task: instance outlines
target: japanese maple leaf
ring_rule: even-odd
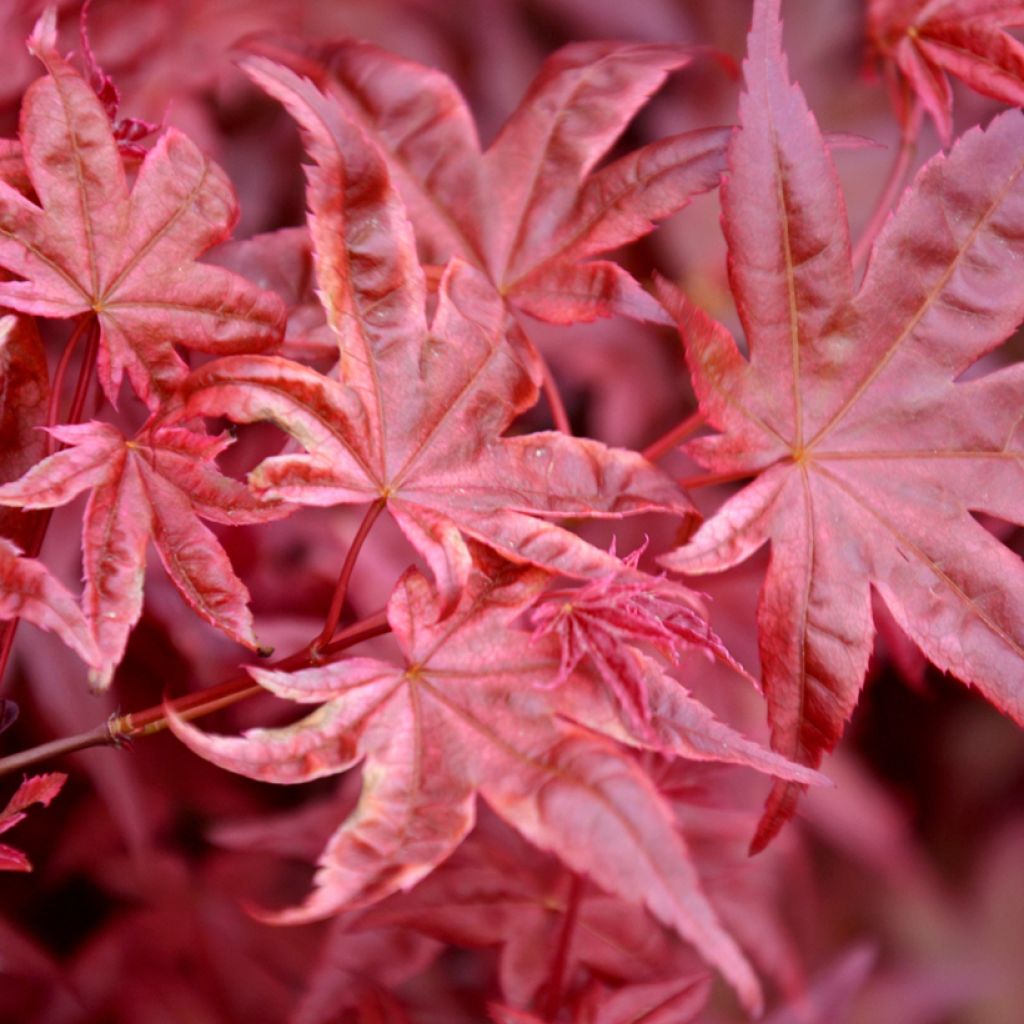
[[[485,271],[510,305],[546,320],[564,324],[618,313],[661,321],[664,312],[620,265],[594,256],[620,247],[652,231],[654,223],[685,207],[695,195],[718,186],[729,129],[719,128],[683,133],[645,146],[595,171],[595,167],[669,72],[687,65],[696,51],[682,46],[596,42],[571,44],[549,57],[521,102],[486,153],[481,151],[474,122],[459,90],[444,73],[398,57],[363,41],[348,40],[323,47],[320,54],[339,102],[381,146],[429,260],[441,264],[455,255]]]
[[[771,558],[758,613],[761,658],[775,750],[810,765],[834,746],[857,700],[872,644],[871,586],[877,590],[901,627],[934,664],[972,685],[1018,722],[1024,722],[1024,566],[971,516],[972,510],[1021,523],[1023,369],[1019,364],[960,384],[955,378],[1008,335],[1024,316],[1024,114],[1009,111],[927,164],[879,236],[861,289],[854,294],[844,207],[834,169],[800,90],[789,83],[781,48],[777,0],[758,0],[751,32],[739,131],[729,150],[730,172],[722,193],[730,275],[751,353],[746,360],[726,330],[676,296],[674,300],[702,410],[720,435],[692,442],[689,452],[714,472],[755,476],[663,564],[684,573],[728,569],[770,541]],[[754,842],[763,845],[793,810],[796,788],[777,785]]]
[[[41,461],[18,480],[0,487],[0,504],[34,509],[61,506],[87,490],[92,490],[85,512],[83,547],[85,583],[84,606],[102,655],[102,667],[93,678],[94,686],[106,686],[124,653],[128,635],[141,615],[146,545],[151,537],[168,574],[187,603],[202,617],[250,649],[259,649],[248,607],[249,592],[235,574],[220,543],[198,517],[226,524],[266,522],[290,510],[256,500],[242,483],[223,476],[212,462],[230,443],[230,437],[210,437],[179,428],[157,428],[129,441],[110,424],[96,422],[50,428],[52,435],[69,447]]]
[[[868,0],[868,30],[871,43],[895,74],[898,86],[913,93],[932,118],[944,144],[948,145],[952,136],[952,93],[947,75],[952,73],[978,92],[1014,106],[1024,105],[1024,46],[1003,29],[1024,24],[1024,7],[1019,0]]]
[[[538,570],[496,563],[493,578],[475,570],[455,611],[441,620],[442,603],[423,575],[412,569],[403,577],[389,604],[389,621],[402,654],[398,664],[358,656],[294,673],[251,669],[259,684],[283,698],[322,706],[289,728],[251,730],[239,737],[207,735],[174,716],[171,727],[193,750],[222,767],[269,782],[294,783],[334,774],[362,762],[363,791],[355,812],[335,832],[322,853],[313,891],[302,906],[273,915],[276,922],[302,922],[373,902],[416,883],[453,852],[473,826],[476,793],[532,843],[554,853],[576,872],[585,873],[610,892],[645,905],[657,919],[674,928],[727,977],[753,1011],[761,1005],[760,989],[741,952],[720,926],[705,896],[669,807],[631,756],[612,742],[556,713],[547,691],[537,688],[557,670],[556,651],[538,652],[511,622],[532,602],[548,577]]]
[[[501,437],[517,416],[537,401],[532,359],[518,335],[507,333],[505,310],[493,288],[476,269],[453,259],[440,284],[432,324],[426,324],[424,276],[416,258],[413,234],[380,153],[362,137],[336,104],[289,71],[262,61],[250,73],[285,104],[303,128],[315,165],[308,168],[308,200],[319,294],[340,349],[339,381],[279,357],[228,357],[199,368],[183,385],[180,416],[225,415],[237,422],[270,419],[300,442],[308,453],[267,459],[250,474],[250,484],[261,494],[309,505],[366,504],[386,507],[431,568],[450,606],[470,567],[466,536],[479,540],[513,560],[533,562],[570,576],[588,576],[621,569],[621,562],[542,517],[616,517],[654,510],[692,517],[692,505],[670,478],[635,453],[553,432]]]
[[[227,237],[237,217],[237,204],[228,179],[182,133],[170,128],[144,159],[130,192],[117,143],[104,107],[85,81],[56,51],[53,9],[39,21],[29,45],[50,72],[27,89],[21,109],[21,138],[27,171],[41,207],[0,181],[0,264],[22,280],[0,282],[0,303],[21,311],[59,319],[95,313],[100,326],[99,378],[108,397],[114,402],[125,371],[138,394],[154,409],[188,371],[173,347],[177,342],[202,351],[224,353],[265,349],[278,341],[285,317],[279,300],[227,271],[193,262],[196,256]]]
[[[57,772],[36,776],[26,777],[0,814],[0,834],[4,833],[25,818],[27,808],[36,802],[47,807],[59,792],[68,777],[62,773]],[[27,857],[20,851],[0,842],[0,871],[31,871],[32,867]]]

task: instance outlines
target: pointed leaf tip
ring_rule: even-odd
[[[55,5],[49,5],[39,17],[26,41],[27,48],[30,53],[45,63],[48,54],[56,54],[56,39],[57,9]]]

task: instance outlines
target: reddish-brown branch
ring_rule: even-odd
[[[46,426],[51,427],[59,422],[60,410],[64,381],[73,356],[81,337],[95,321],[95,316],[88,316],[80,319],[66,343],[57,366],[51,386]],[[57,444],[56,439],[47,434],[47,454],[52,454]],[[83,358],[83,368],[89,355],[88,350]]]
[[[540,360],[543,376],[542,385],[543,391],[548,403],[554,424],[557,430],[571,436],[572,430],[567,411],[547,361],[541,355]]]
[[[906,182],[907,176],[912,164],[922,123],[923,111],[919,103],[915,103],[901,138],[900,145],[890,169],[889,174],[871,217],[853,248],[852,263],[855,269],[861,266]]]
[[[0,759],[0,776],[28,768],[62,755],[91,747],[118,745],[127,741],[159,732],[168,727],[167,711],[172,711],[187,719],[197,718],[267,691],[253,682],[252,677],[243,672],[220,684],[137,712],[110,718],[106,723],[81,734],[56,740]],[[380,611],[343,630],[314,657],[309,646],[269,666],[285,671],[327,661],[356,644],[391,631],[384,611]]]
[[[580,875],[573,873],[562,927],[559,934],[558,943],[553,955],[551,969],[546,986],[541,1013],[544,1018],[554,1020],[561,1007],[564,979],[583,891],[584,882]]]
[[[693,490],[724,483],[733,482],[749,478],[754,475],[754,471],[746,469],[744,470],[695,476],[678,480],[680,486],[688,490]]]
[[[344,560],[322,631],[312,645],[313,652],[317,653],[328,643],[336,631],[344,605],[350,580],[360,551],[375,521],[385,506],[385,501],[382,497],[370,505],[349,547]]]
[[[665,434],[642,451],[643,457],[649,461],[654,462],[688,438],[705,424],[706,420],[703,414],[697,410],[671,429]]]

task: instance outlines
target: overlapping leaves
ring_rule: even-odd
[[[601,42],[570,44],[548,58],[520,104],[486,152],[482,152],[471,113],[456,85],[445,75],[361,41],[347,40],[324,47],[313,56],[323,64],[327,86],[353,119],[379,144],[416,228],[419,245],[430,261],[443,264],[454,255],[484,271],[509,305],[554,323],[585,321],[616,313],[656,320],[665,318],[659,306],[616,261],[593,259],[649,233],[655,223],[686,206],[695,195],[718,186],[729,129],[717,128],[679,134],[645,146],[594,170],[666,75],[690,62],[698,51],[691,47]]]
[[[108,398],[114,403],[125,371],[138,395],[154,409],[184,377],[187,368],[174,350],[175,343],[218,354],[264,349],[278,342],[285,317],[277,297],[222,269],[196,264],[195,257],[227,237],[237,218],[237,204],[229,180],[184,134],[169,128],[143,161],[131,191],[108,115],[87,82],[57,53],[53,9],[39,23],[29,43],[49,73],[31,85],[23,100],[20,132],[25,166],[40,207],[4,182],[0,182],[0,265],[20,279],[0,282],[0,304],[25,312],[60,319],[95,313],[101,328],[99,376]]]
[[[481,541],[512,560],[534,563],[571,576],[596,576],[619,568],[619,562],[551,521],[564,516],[620,516],[655,510],[690,517],[695,514],[685,495],[667,476],[634,453],[553,432],[501,437],[516,417],[537,401],[532,356],[515,332],[509,332],[502,300],[479,271],[454,258],[440,284],[433,321],[426,325],[424,276],[416,258],[413,234],[382,157],[336,105],[289,71],[264,61],[253,61],[249,73],[287,106],[302,127],[315,165],[308,168],[310,220],[319,293],[339,346],[338,381],[279,357],[250,356],[220,359],[196,371],[183,385],[180,416],[225,415],[238,422],[270,419],[300,442],[309,454],[277,456],[262,462],[249,481],[263,495],[309,505],[382,503],[428,562],[448,604],[454,603],[471,565],[465,537]]]
[[[403,656],[398,664],[359,656],[292,673],[250,669],[257,682],[282,698],[321,705],[313,714],[287,728],[251,730],[241,737],[210,736],[177,719],[172,723],[177,734],[196,751],[223,767],[264,781],[294,783],[333,774],[362,762],[363,792],[356,810],[333,835],[321,857],[314,890],[303,906],[277,915],[279,921],[303,921],[376,900],[414,884],[453,852],[473,826],[476,793],[532,842],[626,899],[641,900],[656,917],[677,930],[728,977],[752,1009],[761,1001],[755,977],[707,901],[667,804],[635,759],[600,734],[597,721],[574,722],[566,692],[572,684],[550,690],[561,659],[554,637],[533,642],[513,622],[545,586],[546,573],[485,559],[492,576],[475,569],[455,611],[443,618],[439,597],[420,573],[409,571],[390,601],[389,620]],[[765,753],[760,766],[790,780],[815,781],[806,771]],[[691,725],[676,707],[657,706],[650,717],[667,736],[675,723],[685,730]],[[582,709],[601,704],[588,689],[578,701]],[[758,763],[722,748],[723,759]],[[617,738],[631,738],[612,726]]]

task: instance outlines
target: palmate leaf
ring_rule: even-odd
[[[926,165],[877,240],[863,284],[854,295],[844,206],[830,159],[800,91],[789,83],[781,50],[777,0],[758,1],[749,44],[740,130],[729,151],[730,172],[722,193],[731,279],[749,343],[750,359],[745,359],[725,329],[665,289],[678,317],[702,410],[720,434],[690,444],[692,455],[713,471],[757,476],[663,564],[685,573],[714,572],[736,564],[770,541],[771,559],[759,609],[760,647],[774,748],[791,759],[814,765],[836,742],[857,701],[871,647],[870,587],[875,587],[903,629],[934,664],[976,687],[999,708],[1024,724],[1024,565],[970,514],[977,511],[1020,524],[1024,505],[1021,468],[1024,368],[1018,364],[960,384],[955,378],[1014,330],[1024,312],[1024,114],[1009,111]],[[754,844],[763,845],[794,810],[797,788],[783,784],[774,790]]]
[[[228,236],[238,214],[233,190],[225,175],[180,132],[169,128],[143,162],[131,191],[108,117],[89,85],[57,52],[53,9],[39,21],[29,44],[49,72],[26,91],[21,114],[21,139],[27,172],[41,207],[0,181],[0,265],[21,279],[0,283],[0,304],[28,313],[60,319],[95,313],[102,331],[98,374],[108,398],[114,402],[125,371],[138,395],[154,409],[187,372],[174,344],[220,354],[267,349],[280,339],[285,314],[278,298],[226,271],[194,262],[197,256]]]
[[[477,539],[513,560],[531,562],[570,576],[585,577],[621,570],[621,562],[550,521],[561,517],[618,517],[654,510],[694,518],[692,504],[669,477],[635,453],[553,432],[501,437],[517,416],[535,403],[539,391],[531,375],[531,357],[517,334],[508,335],[502,300],[478,270],[453,259],[441,282],[432,324],[426,325],[424,276],[417,260],[412,232],[381,155],[360,134],[337,105],[288,70],[261,61],[249,73],[285,104],[301,125],[315,165],[307,168],[310,221],[319,293],[339,347],[339,381],[279,357],[230,357],[205,365],[186,380],[177,416],[224,415],[237,422],[271,420],[294,437],[309,453],[268,458],[250,474],[250,484],[261,494],[306,505],[383,503],[432,570],[448,605],[453,605],[471,564],[465,537]]]
[[[129,441],[112,425],[95,422],[52,428],[51,433],[69,447],[41,461],[18,480],[0,487],[0,505],[37,509],[63,505],[85,491],[92,490],[85,512],[83,551],[85,578],[84,607],[102,656],[102,667],[93,675],[93,685],[105,687],[124,653],[129,633],[141,615],[146,548],[151,538],[167,571],[184,599],[197,613],[237,641],[255,650],[260,648],[253,631],[247,588],[235,574],[219,541],[198,517],[228,524],[267,522],[291,511],[287,506],[257,501],[244,485],[220,474],[213,461],[230,444],[230,438],[205,436],[179,428],[155,429]]]
[[[200,755],[227,769],[269,782],[293,783],[330,775],[363,761],[363,792],[357,808],[332,837],[322,855],[313,892],[301,907],[274,915],[279,922],[302,922],[372,902],[416,883],[453,852],[473,826],[475,793],[529,840],[627,900],[642,901],[656,918],[675,929],[725,974],[751,1009],[760,1007],[759,987],[740,950],[723,930],[706,898],[668,805],[634,759],[614,743],[569,721],[541,687],[558,671],[557,643],[530,646],[529,635],[510,626],[547,581],[546,573],[503,564],[491,578],[475,570],[455,612],[441,620],[438,596],[421,574],[411,570],[397,587],[389,606],[389,620],[403,655],[398,665],[360,656],[294,673],[250,670],[259,683],[280,697],[322,705],[310,716],[285,729],[253,729],[240,737],[206,735],[178,718],[171,719],[175,733]]]
[[[681,46],[595,42],[570,44],[548,58],[520,104],[488,150],[482,153],[473,119],[460,92],[448,76],[360,41],[348,40],[323,46],[318,55],[327,72],[326,83],[349,114],[383,150],[428,259],[441,264],[456,256],[482,270],[512,306],[549,321],[570,324],[616,313],[662,321],[664,312],[618,263],[593,258],[647,235],[657,222],[686,206],[694,196],[718,186],[729,129],[717,128],[684,133],[649,144],[595,171],[595,167],[670,72],[691,62],[697,50]]]
[[[952,74],[980,93],[1016,106],[1024,105],[1024,46],[1004,29],[1024,25],[1024,6],[1017,0],[870,0],[868,7],[868,33],[873,47],[894,70],[898,81],[913,93],[934,121],[943,143],[948,145],[952,137],[952,92],[947,75]]]

